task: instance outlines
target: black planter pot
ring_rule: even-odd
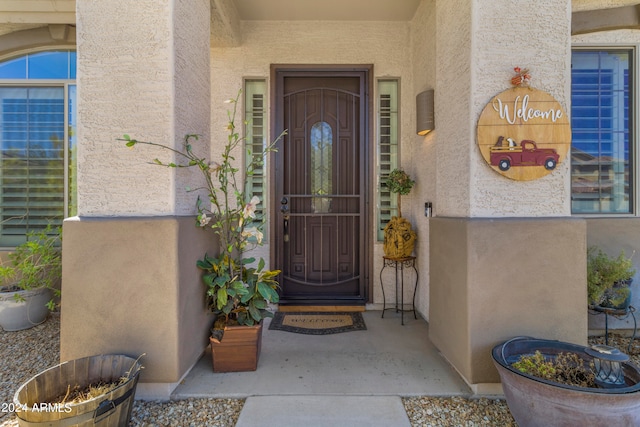
[[[546,356],[556,356],[560,353],[575,353],[587,364],[594,359],[585,352],[587,347],[565,342],[530,338],[515,338],[494,347],[492,353],[495,366],[498,370],[509,409],[520,427],[568,427],[579,426],[583,427],[608,426],[640,426],[640,369],[625,361],[622,365],[626,386],[613,389],[579,387],[561,384],[525,374],[510,366],[523,355],[535,354],[536,349]]]

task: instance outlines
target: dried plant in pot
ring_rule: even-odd
[[[104,354],[67,361],[42,371],[22,385],[15,393],[13,402],[18,420],[18,425],[22,427],[35,426],[61,427],[66,426],[127,426],[130,422],[135,393],[142,365],[138,359],[120,354]]]
[[[15,331],[30,328],[45,321],[49,312],[55,310],[57,300],[60,296],[60,285],[62,270],[62,258],[60,245],[61,237],[61,229],[49,226],[39,231],[32,231],[27,234],[27,240],[15,248],[8,256],[8,262],[0,264],[0,327],[7,331]]]
[[[495,346],[492,352],[494,364],[499,374],[509,409],[520,427],[572,427],[578,425],[586,427],[605,426],[640,426],[640,372],[636,366],[628,362],[628,357],[612,347],[601,346],[587,347],[560,341],[521,337],[517,337]]]
[[[240,92],[237,97],[226,101],[234,106],[228,113],[227,135],[220,159],[212,161],[195,153],[193,145],[198,142],[198,135],[186,135],[182,151],[162,144],[137,140],[125,135],[123,139],[129,148],[139,144],[150,145],[170,151],[179,160],[170,162],[154,159],[153,164],[171,168],[194,167],[201,171],[208,200],[197,199],[196,205],[198,226],[212,231],[220,249],[217,255],[204,254],[203,259],[197,261],[197,266],[202,270],[208,308],[216,316],[210,339],[213,353],[214,371],[221,372],[245,370],[255,370],[260,349],[263,319],[273,316],[268,305],[279,301],[277,277],[281,271],[268,269],[264,260],[244,256],[248,251],[263,244],[262,221],[256,220],[256,210],[260,200],[257,196],[247,193],[248,179],[257,168],[262,168],[266,157],[275,150],[275,144],[286,132],[258,153],[247,152],[248,161],[245,168],[240,168],[235,156],[244,147],[244,139],[238,132],[235,122]],[[230,346],[229,356],[219,354],[219,348],[224,352]],[[236,363],[244,358],[249,361]]]
[[[398,216],[392,217],[385,227],[384,232],[384,245],[383,247],[385,256],[395,258],[403,258],[411,255],[415,246],[416,234],[412,229],[409,221],[402,217],[401,206],[401,196],[409,194],[415,183],[405,171],[401,169],[394,169],[389,175],[385,182],[389,191],[397,195]]]

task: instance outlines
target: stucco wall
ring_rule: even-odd
[[[136,147],[134,153],[115,140],[126,133],[135,138],[168,144],[180,149],[185,132],[204,134],[202,145],[206,154],[209,128],[208,67],[209,19],[199,19],[192,15],[195,7],[177,7],[172,1],[142,0],[133,8],[127,0],[116,0],[107,2],[79,1],[77,23],[82,38],[78,37],[78,92],[80,100],[78,111],[78,213],[83,216],[185,214],[194,214],[195,196],[185,196],[185,189],[193,179],[193,172],[145,165],[156,157],[171,162],[172,156],[147,147]],[[201,7],[209,11],[208,0],[198,0]]]
[[[638,4],[637,0],[572,0],[571,3],[572,7],[572,11],[576,12],[592,10],[619,7],[633,5]]]
[[[428,320],[429,308],[429,228],[430,220],[424,216],[424,202],[431,202],[434,210],[438,209],[438,202],[436,196],[436,140],[438,132],[438,123],[435,123],[435,130],[424,136],[419,136],[414,133],[411,139],[404,142],[403,151],[410,151],[412,161],[407,165],[406,169],[415,180],[416,184],[409,195],[403,198],[403,207],[406,200],[411,200],[411,207],[410,214],[413,219],[413,225],[418,237],[415,248],[416,260],[420,276],[416,302],[418,311]],[[414,106],[410,113],[415,113],[415,96],[424,90],[436,88],[436,8],[434,0],[422,0],[410,24],[410,30],[413,82],[413,90],[408,96],[413,97]]]
[[[214,248],[214,241],[207,237],[204,231],[193,226],[194,219],[189,217],[109,218],[71,219],[64,222],[63,257],[63,273],[60,357],[62,361],[106,353],[120,353],[136,356],[146,352],[143,362],[145,369],[140,380],[146,383],[177,383],[198,359],[207,345],[208,332],[213,319],[207,312],[200,270],[195,266],[195,261]]]
[[[78,0],[78,137],[79,217],[64,220],[61,331],[61,358],[65,360],[103,352],[148,353],[137,394],[145,398],[167,398],[180,379],[198,359],[204,350],[211,319],[207,316],[200,274],[195,263],[205,252],[217,249],[214,236],[195,226],[194,212],[196,195],[185,191],[186,186],[197,187],[202,181],[197,170],[170,169],[146,164],[157,157],[165,161],[175,160],[168,154],[152,147],[136,146],[133,151],[116,139],[126,133],[138,139],[166,144],[181,150],[185,132],[203,134],[196,151],[205,156],[209,149],[210,109],[209,0],[120,1],[99,2]]]
[[[568,41],[571,20],[569,2],[547,1],[522,4],[510,1],[495,1],[489,2],[461,0],[437,3],[437,78],[436,99],[438,190],[437,214],[458,217],[496,217],[567,216],[570,212],[569,162],[562,164],[551,174],[535,181],[519,182],[507,179],[493,171],[481,157],[476,140],[476,125],[481,112],[492,97],[510,87],[510,80],[515,66],[529,68],[533,77],[532,86],[550,93],[567,109],[570,91],[570,47]]]
[[[569,1],[548,0],[525,3],[502,0],[487,2],[476,0],[473,21],[474,31],[472,55],[472,120],[474,136],[477,121],[482,110],[491,98],[509,87],[514,67],[529,68],[532,76],[531,86],[549,93],[556,99],[568,114],[570,98],[570,51],[569,40],[571,17],[571,5]],[[474,137],[471,149],[471,191],[470,212],[472,217],[545,217],[570,215],[570,173],[569,162],[563,162],[550,174],[538,180],[522,182],[506,179],[492,170],[481,157]]]
[[[470,158],[475,140],[473,123],[475,115],[472,110],[470,94],[473,88],[471,79],[472,19],[472,1],[468,0],[436,1],[436,76],[435,99],[436,153],[437,177],[436,175],[437,191],[435,213],[439,216],[471,216],[470,200]]]
[[[0,61],[18,54],[22,54],[27,51],[33,49],[39,50],[46,49],[74,49],[76,44],[76,34],[75,27],[61,24],[41,26],[37,28],[9,31],[16,26],[12,25],[0,24]]]
[[[553,0],[531,2],[459,0],[436,3],[437,40],[436,101],[437,202],[429,230],[430,272],[430,338],[475,390],[499,380],[489,357],[491,348],[501,340],[523,334],[582,342],[586,340],[586,313],[582,299],[586,294],[584,276],[585,224],[570,218],[570,185],[569,162],[562,163],[553,173],[534,181],[514,181],[495,173],[484,161],[477,146],[476,136],[478,117],[492,97],[508,88],[516,66],[531,69],[533,87],[549,92],[567,111],[570,94],[570,2]]]
[[[432,247],[432,273],[430,339],[470,384],[499,383],[498,375],[491,361],[491,348],[500,342],[515,336],[532,336],[586,344],[587,332],[586,295],[585,224],[584,220],[569,218],[529,219],[485,219],[435,218],[432,222],[430,240]]]
[[[600,47],[604,45],[614,45],[626,46],[633,45],[640,42],[640,30],[623,29],[625,30],[617,30],[584,34],[577,35],[573,35],[571,39],[573,45],[592,45]]]
[[[173,69],[170,74],[172,78],[174,122],[171,128],[173,142],[182,149],[184,136],[188,134],[199,134],[199,141],[192,140],[193,147],[199,155],[205,156],[209,154],[210,144],[210,109],[211,103],[210,58],[207,54],[210,48],[210,20],[205,16],[193,16],[210,9],[210,0],[180,0],[180,7],[174,7],[173,26],[174,30],[172,60],[170,64]],[[196,192],[190,189],[199,187],[205,181],[198,169],[178,169],[175,173],[174,181],[175,201],[175,213],[180,214],[193,214],[195,210],[195,203],[199,195],[206,200],[207,192],[202,190]]]

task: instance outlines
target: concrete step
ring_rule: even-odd
[[[247,398],[238,420],[236,427],[329,427],[339,426],[360,427],[411,427],[400,396],[346,396],[342,395],[322,396],[314,396],[256,396]]]

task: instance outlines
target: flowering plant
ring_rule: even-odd
[[[244,169],[237,168],[234,152],[245,142],[236,129],[235,120],[239,95],[225,102],[233,104],[233,109],[228,112],[227,139],[220,162],[210,161],[194,153],[192,144],[199,139],[197,134],[185,135],[183,150],[177,150],[166,145],[133,139],[127,134],[122,139],[129,148],[139,144],[156,146],[174,153],[180,161],[176,163],[154,159],[153,164],[172,168],[195,167],[201,171],[205,181],[209,204],[198,197],[196,204],[197,212],[197,226],[212,229],[219,239],[220,253],[215,258],[206,254],[203,259],[197,261],[197,266],[204,271],[203,280],[207,288],[206,296],[209,308],[217,315],[216,327],[221,329],[228,324],[253,325],[272,315],[267,304],[279,302],[276,278],[281,271],[265,269],[265,262],[261,257],[258,262],[253,258],[244,258],[244,253],[251,248],[262,244],[263,236],[261,229],[263,222],[256,221],[256,208],[260,201],[259,197],[246,194],[247,181],[257,168],[262,166],[267,155],[275,150],[275,143],[283,136],[284,132],[260,153],[247,152],[249,161]]]

